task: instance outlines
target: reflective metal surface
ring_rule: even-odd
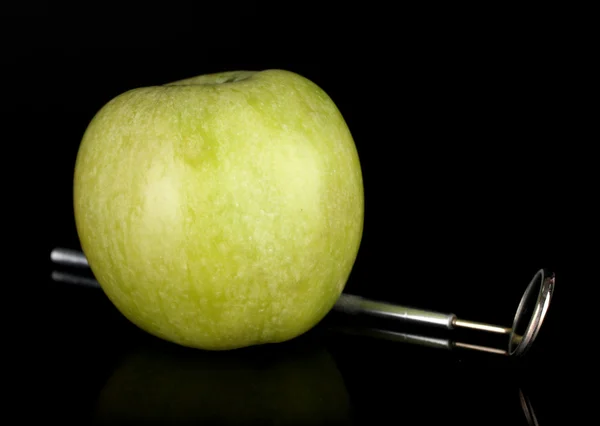
[[[455,315],[435,312],[370,300],[364,298],[356,295],[342,294],[338,300],[334,308],[337,310],[349,313],[360,313],[379,317],[396,319],[405,322],[422,324],[451,329],[456,318]]]
[[[82,252],[75,250],[68,249],[64,248],[57,248],[52,251],[50,256],[52,261],[58,264],[60,264],[77,267],[89,267],[88,261]]]
[[[389,330],[361,327],[330,327],[329,330],[333,332],[385,340],[395,342],[404,343],[427,347],[448,350],[463,349],[507,356],[509,354],[506,350],[485,346],[453,341],[449,339],[411,333],[403,333]]]
[[[520,403],[526,418],[527,422],[529,426],[539,426],[539,423],[535,415],[532,405],[530,401],[521,389],[519,389],[519,395]]]
[[[514,318],[513,324],[509,340],[509,354],[519,356],[524,355],[530,348],[538,334],[549,307],[550,302],[554,291],[555,283],[555,278],[554,274],[549,274],[544,270],[540,270],[536,274],[528,286],[521,300]],[[534,306],[533,311],[525,330],[523,334],[519,333],[519,328],[527,319],[526,313],[528,304],[537,293],[537,299]]]

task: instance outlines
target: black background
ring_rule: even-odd
[[[329,373],[339,371],[355,425],[405,419],[407,424],[436,424],[442,420],[473,424],[527,424],[519,402],[519,388],[530,397],[540,424],[560,424],[568,396],[562,372],[577,363],[564,345],[565,323],[588,249],[591,238],[594,158],[584,126],[589,113],[581,109],[580,70],[573,47],[573,17],[550,11],[399,10],[347,8],[330,12],[303,4],[267,9],[248,1],[242,5],[197,6],[131,11],[93,7],[56,9],[44,3],[29,8],[21,6],[4,14],[2,67],[5,94],[1,112],[9,135],[3,142],[7,231],[18,236],[8,247],[17,257],[7,265],[24,296],[6,310],[21,312],[16,334],[25,341],[19,354],[27,380],[23,401],[26,412],[61,422],[88,424],[97,413],[98,395],[119,364],[143,371],[147,381],[122,383],[120,389],[138,389],[151,403],[137,412],[158,420],[158,415],[193,418],[176,401],[186,400],[214,424],[240,409],[239,401],[264,391],[270,395],[314,389],[314,400],[326,399]],[[518,361],[494,355],[442,350],[345,336],[328,331],[327,324],[343,323],[348,319],[333,314],[312,332],[291,343],[218,355],[180,349],[145,335],[121,317],[99,291],[51,281],[49,254],[54,246],[78,248],[71,202],[73,167],[80,139],[89,121],[104,103],[126,90],[220,70],[283,68],[300,73],[320,85],[336,101],[354,136],[362,164],[366,201],[365,230],[360,252],[345,291],[398,303],[454,313],[463,318],[509,326],[522,293],[537,269],[548,268],[557,274],[557,291],[538,341],[527,358]],[[253,401],[254,411],[237,417],[273,425],[298,399],[288,395],[275,415],[274,403]],[[473,342],[503,343],[472,334],[460,337]],[[205,370],[215,372],[212,381],[203,384]],[[148,390],[170,388],[152,399]],[[124,391],[115,399],[136,401]]]

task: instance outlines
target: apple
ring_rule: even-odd
[[[152,335],[180,345],[208,350],[226,350],[290,340],[310,330],[329,312],[344,289],[355,262],[363,232],[364,210],[363,178],[357,150],[351,132],[335,103],[317,84],[295,72],[278,70],[236,71],[203,75],[163,85],[135,88],[112,99],[98,111],[85,131],[77,155],[74,174],[74,214],[79,241],[92,271],[108,298],[126,318]]]

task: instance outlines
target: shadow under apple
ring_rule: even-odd
[[[208,424],[239,425],[243,424],[312,425],[351,424],[350,401],[344,381],[331,354],[323,347],[294,345],[283,348],[262,347],[239,351],[210,353],[165,346],[159,347],[144,347],[127,356],[106,383],[99,396],[94,414],[95,425],[162,424]]]

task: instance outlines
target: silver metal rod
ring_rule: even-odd
[[[533,278],[521,300],[511,328],[460,319],[451,313],[441,313],[367,299],[359,296],[343,293],[335,304],[333,309],[351,314],[364,314],[378,317],[395,319],[404,322],[439,327],[451,330],[455,328],[463,328],[498,334],[510,335],[508,354],[521,356],[527,351],[535,339],[545,316],[554,290],[555,282],[554,274],[549,274],[544,270],[539,270]],[[75,267],[89,267],[87,259],[81,251],[62,248],[55,248],[51,253],[51,258],[55,263]],[[535,293],[535,289],[539,287],[538,296],[535,305],[534,313],[522,335],[516,333],[517,327],[523,320],[524,306]],[[96,287],[96,281],[85,278],[80,283],[86,285]],[[77,280],[65,274],[61,280],[75,283]]]
[[[472,329],[494,333],[503,334],[510,334],[513,329],[504,327],[486,324],[484,323],[469,321],[456,318],[453,323],[455,327]]]
[[[81,251],[69,249],[61,248],[56,248],[51,251],[50,257],[52,261],[56,263],[68,266],[81,267],[85,268],[90,267],[86,257]]]
[[[439,327],[447,329],[452,329],[456,320],[456,316],[452,314],[434,312],[425,310],[370,300],[358,296],[347,294],[342,294],[334,308],[338,310],[350,313],[358,313],[387,318],[391,318],[401,320],[405,322],[423,324]],[[88,261],[83,253],[79,251],[61,248],[56,248],[51,253],[52,260],[56,263],[68,266],[83,267],[89,267]]]
[[[348,294],[342,294],[333,308],[343,312],[354,314],[365,314],[385,318],[397,319],[405,322],[422,324],[449,329],[453,329],[453,323],[457,317],[453,314],[441,313],[413,308],[409,307],[370,300],[359,296]]]
[[[489,347],[453,341],[446,339],[414,334],[402,333],[387,330],[355,327],[338,327],[329,327],[329,331],[351,335],[362,336],[379,339],[441,349],[450,350],[455,348],[466,349],[502,355],[507,355],[507,351]],[[51,276],[54,281],[85,286],[85,287],[100,288],[99,283],[92,278],[82,277],[77,275],[62,272],[54,271]]]
[[[378,317],[395,319],[408,323],[422,324],[451,330],[456,327],[467,328],[496,333],[509,334],[511,329],[503,327],[458,319],[453,313],[442,313],[371,300],[359,296],[348,294],[342,294],[333,309],[352,314],[364,314]],[[84,254],[80,251],[62,248],[55,248],[51,253],[51,259],[58,264],[77,267],[90,267]]]

